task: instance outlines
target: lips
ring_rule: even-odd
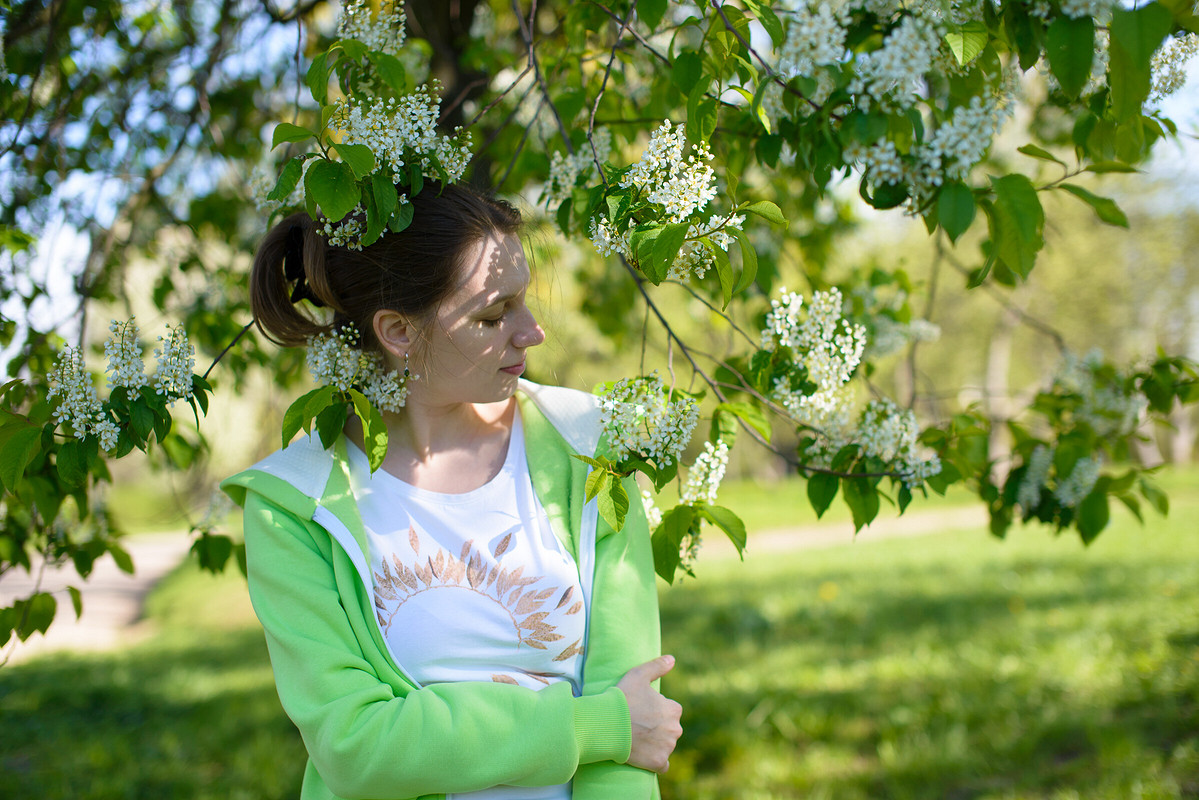
[[[511,375],[520,376],[524,372],[526,364],[524,360],[514,365],[502,368],[500,370]]]

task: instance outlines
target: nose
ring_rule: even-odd
[[[535,317],[529,309],[525,307],[521,324],[513,339],[513,344],[517,347],[523,349],[539,345],[545,341],[545,334]]]

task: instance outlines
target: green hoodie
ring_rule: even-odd
[[[536,691],[503,683],[469,682],[418,686],[393,659],[375,617],[365,534],[349,476],[344,437],[326,451],[316,437],[305,437],[222,483],[222,488],[243,508],[250,596],[265,633],[282,705],[301,733],[309,755],[301,798],[417,798],[476,790],[502,784],[534,786],[571,782],[574,800],[647,800],[658,797],[656,774],[626,765],[632,743],[628,706],[616,683],[628,670],[660,653],[657,597],[648,531],[636,484],[627,479],[630,505],[625,527],[617,534],[598,516],[595,502],[584,503],[588,465],[571,455],[602,453],[598,404],[590,394],[522,381],[518,393],[532,481],[554,530],[578,563],[588,610],[582,696],[574,697],[567,681]]]

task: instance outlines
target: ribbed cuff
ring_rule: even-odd
[[[579,763],[583,764],[609,760],[622,764],[628,760],[631,748],[631,721],[625,693],[614,685],[600,694],[574,698],[574,729],[579,751]]]

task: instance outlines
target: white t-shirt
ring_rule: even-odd
[[[516,409],[507,456],[499,473],[484,486],[457,495],[419,489],[380,469],[372,475],[364,452],[350,446],[350,467],[368,540],[375,606],[380,626],[398,665],[420,684],[463,681],[498,681],[538,690],[558,681],[569,680],[576,695],[580,693],[586,615],[579,575],[573,558],[553,533],[547,516],[533,490],[525,454],[520,412]],[[454,796],[476,800],[569,800],[569,784],[550,787],[500,787]]]

